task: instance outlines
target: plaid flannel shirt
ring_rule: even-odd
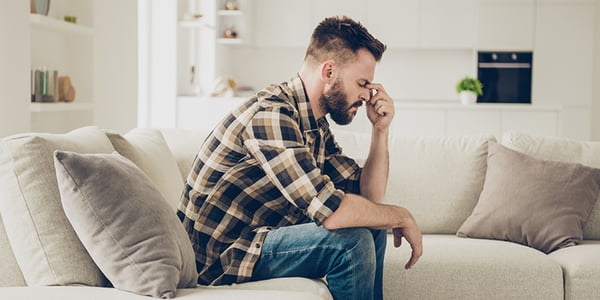
[[[296,76],[289,81],[268,87],[257,94],[227,116],[210,134],[195,158],[191,172],[187,179],[178,214],[191,239],[195,252],[200,284],[215,285],[246,281],[251,278],[254,266],[260,256],[261,246],[268,231],[278,227],[311,222],[321,223],[337,209],[345,192],[359,193],[359,182],[361,170],[354,160],[344,156],[334,139],[325,118],[315,120],[300,77]]]

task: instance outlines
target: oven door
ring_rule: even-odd
[[[516,60],[514,59],[502,59],[503,55],[497,55],[495,61],[481,61],[486,59],[480,59],[478,66],[478,78],[482,84],[483,94],[477,98],[477,102],[482,103],[531,103],[531,87],[532,69],[530,52],[529,55],[510,56],[521,58]]]

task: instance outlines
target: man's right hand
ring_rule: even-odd
[[[423,254],[422,234],[419,229],[416,223],[413,218],[413,222],[401,228],[400,227],[391,229],[393,233],[394,239],[394,247],[399,248],[402,243],[402,238],[404,237],[410,245],[412,250],[411,256],[405,267],[407,270],[412,268]]]

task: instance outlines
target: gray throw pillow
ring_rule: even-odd
[[[64,151],[55,151],[55,167],[63,208],[76,233],[91,257],[115,288],[139,294],[162,298],[171,298],[175,296],[176,288],[195,287],[197,278],[195,255],[187,235],[180,221],[147,176],[129,160],[116,153],[112,154],[80,154]]]
[[[494,142],[490,142],[488,151],[487,170],[483,189],[478,202],[472,213],[458,230],[457,235],[463,237],[484,238],[511,241],[532,247],[546,253],[579,243],[582,238],[582,228],[594,205],[600,190],[600,170],[578,164],[538,159],[505,147]]]

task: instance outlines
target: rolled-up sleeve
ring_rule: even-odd
[[[278,105],[261,108],[247,126],[243,136],[244,144],[248,151],[257,161],[270,180],[280,191],[285,198],[293,205],[299,208],[306,215],[319,225],[339,207],[344,192],[336,187],[328,175],[323,175],[317,165],[314,156],[304,144],[301,130],[295,120],[296,114],[293,108],[285,105],[277,106]]]

